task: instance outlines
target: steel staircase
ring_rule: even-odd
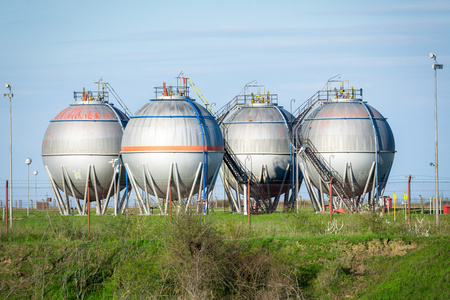
[[[293,112],[293,116],[298,116],[292,121],[290,129],[291,130],[290,135],[291,144],[297,148],[298,146],[299,137],[297,135],[300,130],[302,123],[304,119],[315,106],[324,99],[321,99],[322,91],[318,91],[312,96],[307,100]]]
[[[240,185],[247,185],[250,178],[250,193],[258,206],[265,212],[272,212],[274,209],[274,205],[272,204],[270,195],[261,183],[259,183],[255,176],[241,162],[234,153],[228,144],[224,138],[224,157],[223,159],[231,174]],[[240,106],[245,105],[252,102],[253,99],[247,95],[243,94],[246,88],[248,88],[248,83],[244,88],[239,95],[236,96],[217,111],[213,110],[211,105],[209,104],[190,78],[186,77],[176,77],[185,80],[197,94],[204,104],[205,104],[206,108],[216,119],[223,132],[227,131],[226,125],[223,122],[229,114]],[[267,95],[269,101],[278,101],[277,95]],[[184,73],[180,73],[181,76]]]
[[[264,210],[267,212],[272,212],[273,208],[270,199],[270,197],[264,189],[262,184],[258,183],[256,178],[240,161],[231,149],[227,142],[224,140],[225,147],[224,160],[225,163],[235,179],[239,184],[248,184],[248,180],[250,179],[250,192],[253,197],[259,206],[261,202],[264,206]]]
[[[230,112],[234,111],[234,110],[238,105],[238,96],[235,96],[234,98],[217,111],[216,116],[216,120],[221,127],[224,126],[223,122]]]
[[[245,169],[245,167],[239,160],[232,151],[230,147],[226,141],[224,141],[225,145],[224,150],[225,150],[224,155],[224,161],[229,169],[233,176],[239,184],[247,184],[248,178],[249,178],[248,174]]]
[[[352,200],[354,197],[352,192],[345,184],[343,179],[338,172],[334,170],[331,166],[315,148],[313,144],[308,140],[302,142],[302,146],[299,151],[300,155],[305,159],[303,160],[308,160],[314,167],[324,182],[328,182],[332,181],[333,191],[343,202],[349,211],[352,212],[356,210],[355,204]]]
[[[321,96],[321,91],[318,91],[312,96],[307,100],[293,112],[294,116],[296,115],[298,116],[294,119],[293,124],[296,124],[302,121],[306,116],[312,109],[321,99],[320,94]]]

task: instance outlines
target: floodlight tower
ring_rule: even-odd
[[[37,179],[38,171],[36,170],[34,171],[35,179],[35,195],[36,209],[37,207]]]
[[[434,89],[435,99],[434,104],[435,120],[435,205],[436,211],[435,209],[436,217],[436,224],[438,227],[439,223],[439,193],[438,170],[438,141],[437,118],[437,74],[436,70],[439,69],[443,69],[443,64],[437,64],[437,60],[436,55],[435,53],[430,53],[430,58],[435,60],[434,61],[434,65],[433,63],[432,67],[434,70]]]
[[[32,161],[29,157],[25,159],[25,163],[27,166],[27,193],[28,197],[27,202],[27,217],[29,217],[29,206],[30,202],[29,191],[29,165],[30,165]]]
[[[10,168],[10,180],[9,197],[11,205],[10,206],[10,228],[12,228],[13,214],[13,207],[12,202],[13,204],[12,193],[12,111],[11,107],[12,99],[13,95],[11,91],[11,84],[5,84],[5,88],[9,89],[9,93],[5,94],[4,95],[5,98],[9,98],[9,111],[10,131],[9,148]]]

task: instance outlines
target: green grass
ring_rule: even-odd
[[[371,268],[368,272],[375,280],[369,283],[368,291],[360,292],[358,296],[362,298],[369,299],[450,299],[450,263],[449,259],[450,247],[450,240],[446,237],[439,237],[428,241],[424,240],[420,241],[423,247],[406,255],[405,257],[394,257],[390,259],[379,258],[375,258],[370,261]]]
[[[149,298],[261,299],[282,298],[325,299],[357,298],[368,299],[450,299],[450,219],[448,215],[441,215],[439,228],[435,224],[435,215],[412,215],[411,229],[403,215],[397,214],[395,222],[392,214],[333,215],[334,223],[329,223],[329,214],[317,214],[303,210],[298,213],[281,213],[251,216],[251,230],[247,224],[247,216],[217,210],[208,216],[138,216],[134,210],[129,215],[115,216],[91,216],[89,234],[86,216],[61,216],[55,211],[30,211],[30,217],[26,217],[26,209],[14,213],[14,228],[6,235],[3,221],[0,226],[0,297],[11,299],[34,298],[70,299]]]

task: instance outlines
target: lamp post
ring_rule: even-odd
[[[38,171],[36,170],[34,171],[35,179],[35,197],[36,207],[37,205],[37,179]]]
[[[295,99],[291,99],[290,102],[290,112],[292,116],[292,102],[296,103],[295,102],[296,100]]]
[[[25,159],[25,164],[27,164],[27,193],[28,197],[27,204],[27,217],[29,217],[29,205],[30,201],[29,192],[29,165],[30,165],[32,161],[29,157]]]
[[[436,216],[436,224],[438,227],[439,223],[439,207],[438,203],[439,199],[439,193],[438,170],[438,145],[437,112],[437,69],[443,69],[443,65],[441,64],[437,64],[437,60],[436,55],[435,53],[430,53],[430,58],[435,60],[434,61],[434,65],[433,63],[432,67],[434,70],[434,92],[435,96],[434,107],[435,116],[434,120],[435,126],[435,198],[436,204],[435,208],[436,208],[435,212]]]
[[[5,88],[9,89],[9,93],[5,94],[4,95],[5,98],[9,98],[9,115],[10,131],[9,148],[10,168],[10,177],[9,184],[10,182],[9,195],[9,199],[11,204],[10,207],[10,228],[12,228],[13,214],[13,207],[12,202],[13,204],[12,191],[12,140],[12,99],[13,95],[11,89],[11,84],[5,84]]]

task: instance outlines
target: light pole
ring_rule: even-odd
[[[11,85],[9,84],[5,84],[5,87],[9,89],[9,93],[4,95],[5,98],[9,98],[9,111],[10,131],[9,148],[10,168],[10,180],[9,197],[11,205],[10,206],[10,228],[12,228],[13,214],[13,207],[12,202],[13,204],[12,191],[12,186],[13,188],[12,181],[12,107],[12,99],[13,95],[11,89]]]
[[[37,179],[38,171],[36,170],[34,171],[35,179],[35,201],[37,207]]]
[[[29,192],[29,165],[30,165],[32,161],[29,157],[25,159],[25,164],[27,164],[27,193],[28,197],[27,204],[27,217],[29,217],[29,205],[30,201]]]
[[[438,204],[439,198],[439,193],[438,170],[438,145],[437,112],[437,74],[436,70],[439,69],[443,69],[443,65],[441,64],[437,64],[436,54],[434,53],[430,53],[430,58],[435,60],[434,61],[434,65],[433,63],[432,67],[434,70],[434,76],[435,82],[434,86],[435,100],[434,112],[435,112],[435,147],[435,191],[436,211],[435,209],[436,217],[436,224],[438,227],[439,223],[439,208]]]

